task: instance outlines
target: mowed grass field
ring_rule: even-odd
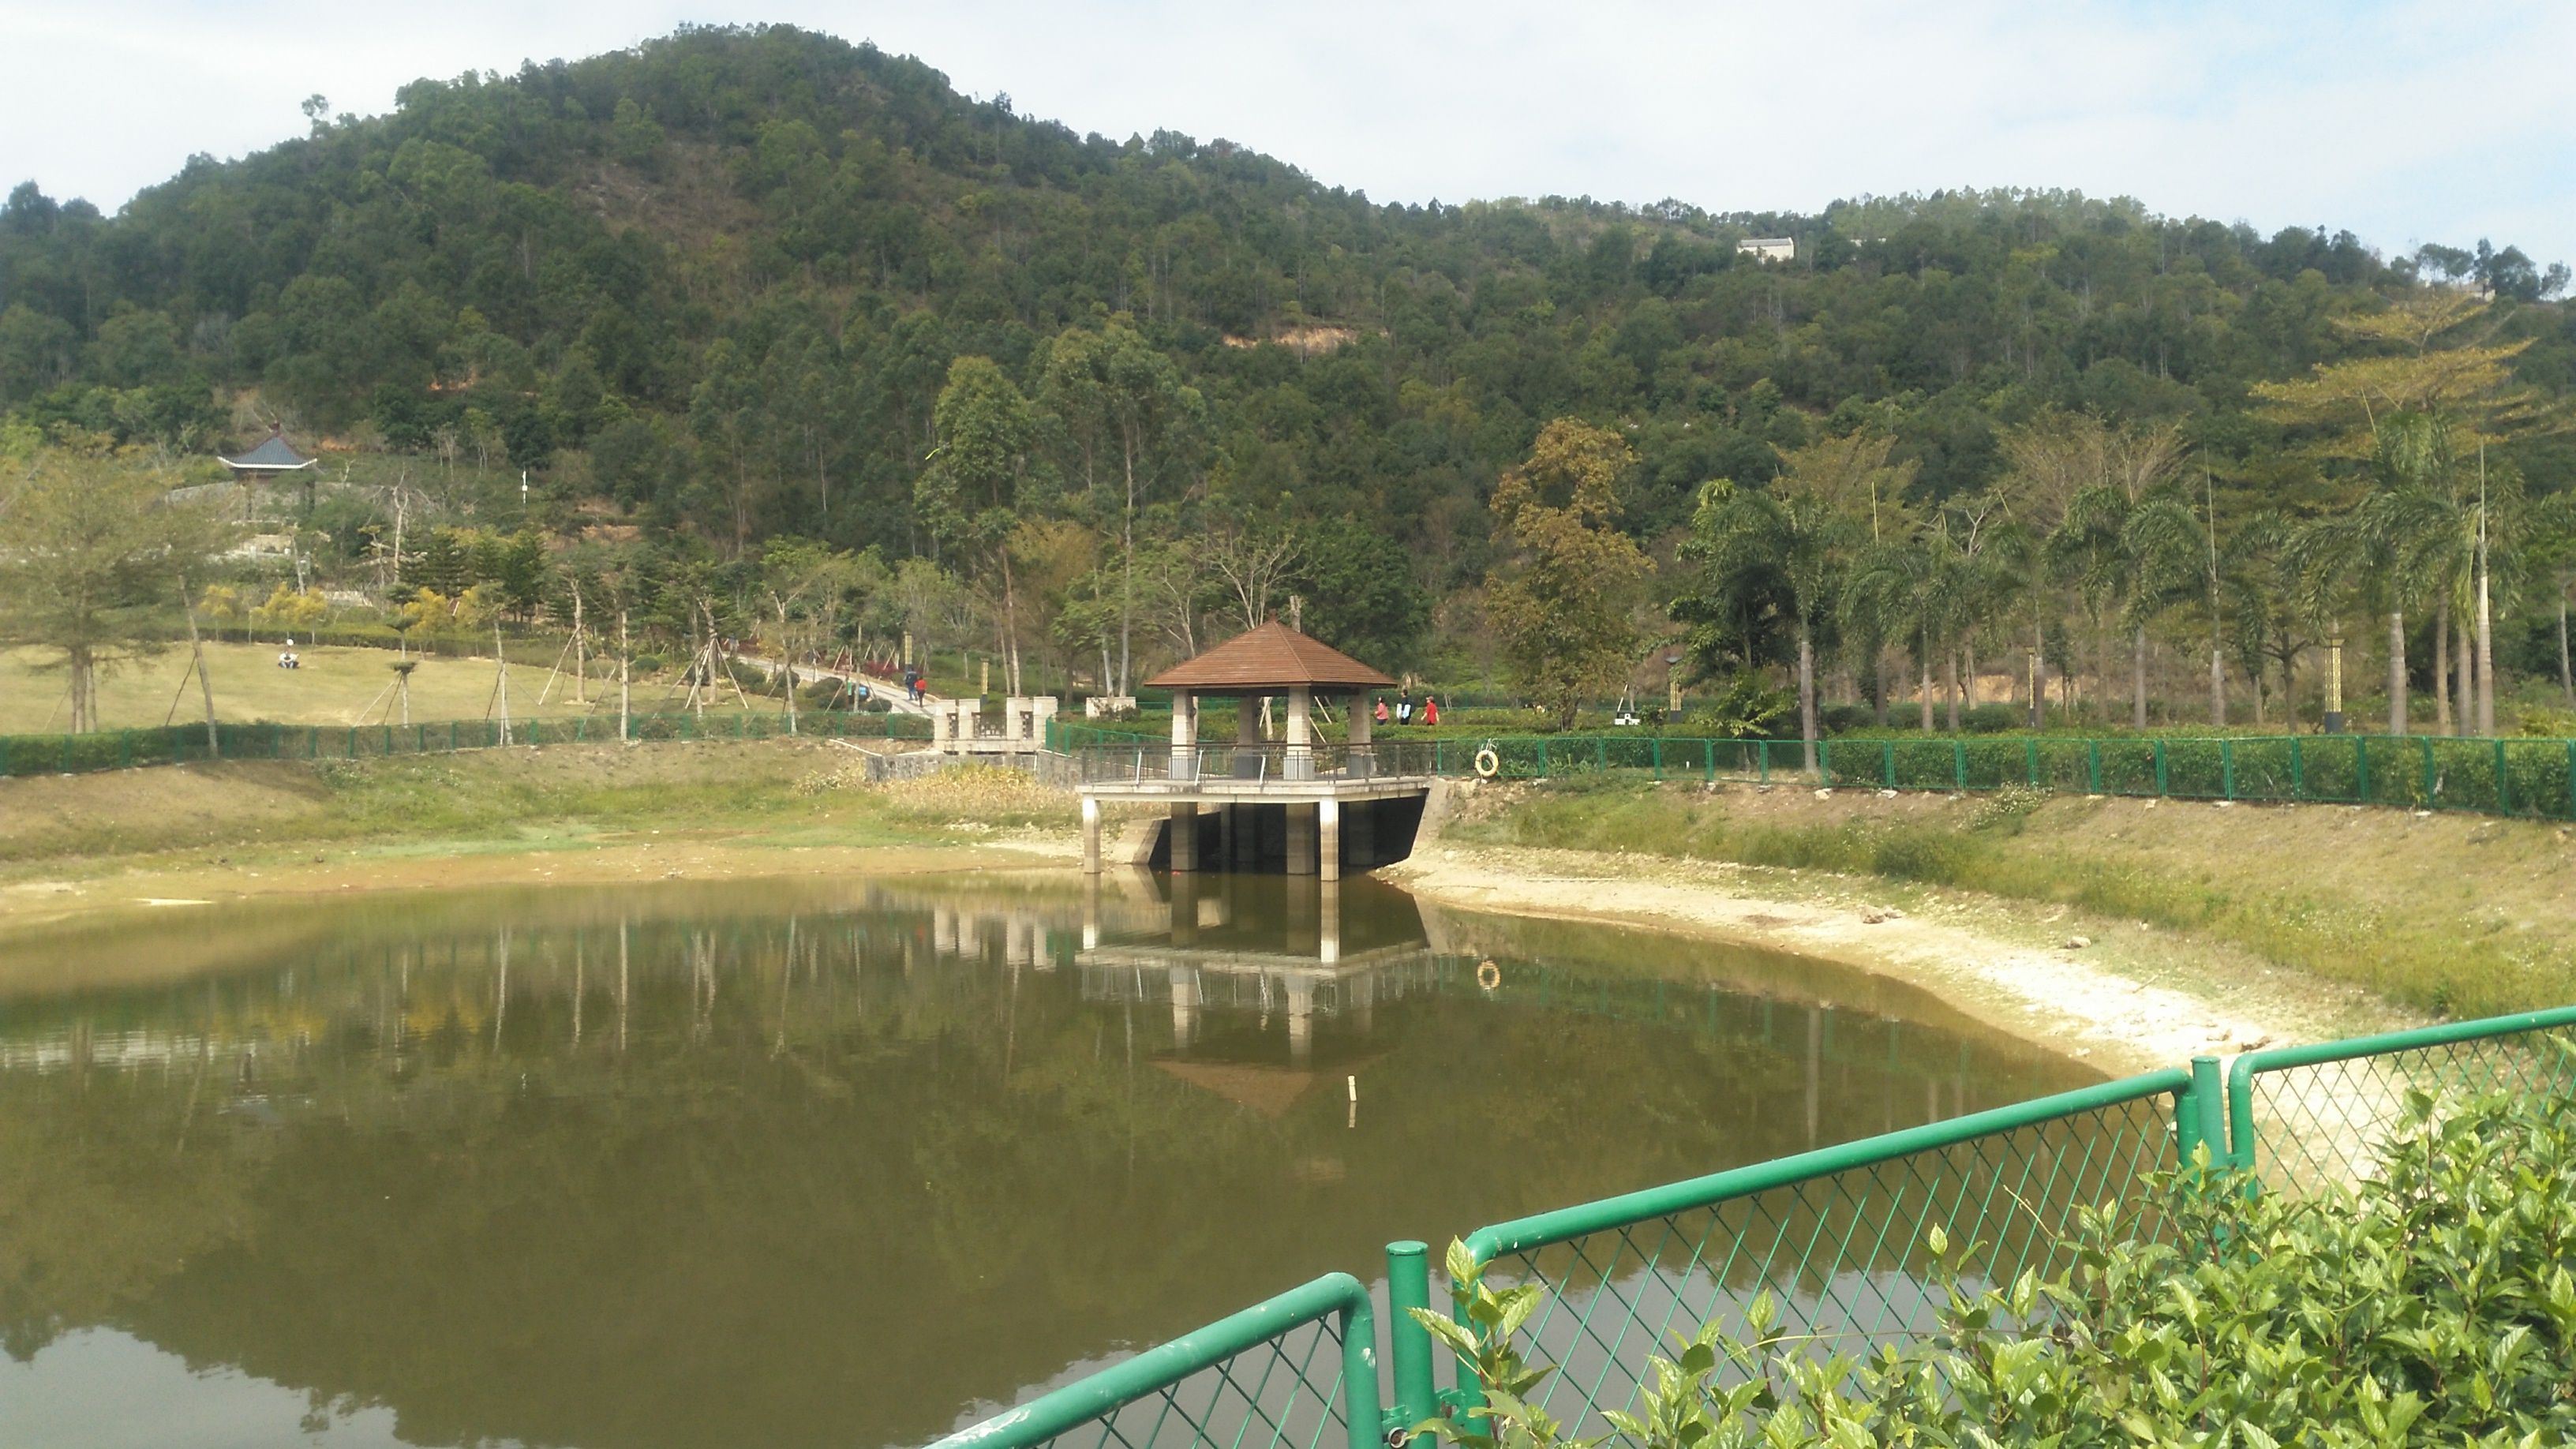
[[[299,648],[300,669],[279,669],[274,644],[208,643],[206,651],[217,716],[225,722],[263,721],[340,726],[400,721],[401,713],[387,687],[394,682],[394,652],[367,648]],[[197,682],[188,677],[189,651],[183,643],[154,658],[123,663],[101,681],[98,694],[103,729],[153,727],[173,718],[181,722],[203,718]],[[68,728],[67,678],[61,670],[41,667],[60,656],[48,650],[0,650],[0,734],[58,733]],[[410,685],[410,718],[416,722],[481,719],[499,711],[493,660],[418,657]],[[570,667],[546,690],[553,651],[546,657],[509,663],[509,709],[512,719],[616,713],[615,662],[593,663],[589,707],[575,701]],[[678,707],[667,680],[634,686],[634,708],[639,712]]]

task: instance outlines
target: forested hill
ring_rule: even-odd
[[[23,419],[204,448],[248,439],[264,416],[441,467],[530,468],[560,508],[603,497],[723,555],[782,532],[909,556],[938,546],[916,485],[938,442],[933,406],[958,356],[988,356],[1037,403],[1019,508],[1089,522],[1104,471],[1134,477],[1157,536],[1184,537],[1210,517],[1291,523],[1332,544],[1307,554],[1361,574],[1315,584],[1380,612],[1390,648],[1420,635],[1428,599],[1481,578],[1491,549],[1490,485],[1561,414],[1621,428],[1639,452],[1623,525],[1650,543],[1680,524],[1701,481],[1767,479],[1781,450],[1864,417],[1891,430],[1926,496],[1981,486],[2003,468],[1998,432],[2053,405],[2116,419],[2180,420],[2223,480],[2295,503],[2318,474],[2246,406],[2251,383],[2297,376],[2353,344],[2328,323],[2430,273],[2483,282],[2499,296],[2520,380],[2563,392],[2576,377],[2576,334],[2554,296],[2566,278],[2505,247],[2382,258],[2347,233],[2253,230],[2060,193],[1951,194],[1839,204],[1814,217],[1563,201],[1384,206],[1242,147],[1166,133],[1118,142],[960,96],[928,65],[808,32],[691,29],[622,53],[404,88],[392,115],[316,120],[312,134],[233,164],[201,158],[112,217],[21,185],[0,212],[0,403]],[[1048,363],[1065,329],[1093,330],[1158,410],[1145,421],[1073,403]],[[2536,489],[2564,487],[2565,460],[2535,443],[2520,464]],[[1738,252],[1746,236],[1795,237],[1788,263]]]

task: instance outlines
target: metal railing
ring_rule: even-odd
[[[1072,752],[1078,762],[1078,778],[1085,784],[1231,784],[1252,789],[1269,784],[1431,775],[1435,773],[1436,751],[1424,742],[1353,745],[1319,743],[1298,751],[1279,743],[1255,745],[1204,743],[1180,752],[1167,742],[1134,740],[1080,745]]]
[[[1043,1445],[1090,1449],[1215,1445],[1242,1449],[1382,1449],[1374,1313],[1368,1289],[1348,1274],[1332,1273],[939,1440],[940,1449],[1029,1449]]]
[[[2541,1037],[2576,1025],[2573,1007],[2239,1056],[2224,1076],[2217,1058],[1944,1121],[1479,1229],[1463,1238],[1480,1268],[1548,1290],[1524,1329],[1531,1361],[1556,1365],[1537,1399],[1571,1434],[1606,1432],[1605,1410],[1630,1408],[1651,1354],[1669,1351],[1669,1334],[1721,1318],[1737,1324],[1756,1295],[1771,1293],[1784,1327],[1821,1351],[1894,1341],[1932,1328],[1942,1305],[1924,1239],[1937,1226],[1954,1246],[1951,1263],[1970,1284],[2065,1270],[2076,1209],[2119,1203],[2132,1233],[2161,1235],[2157,1177],[2189,1166],[2204,1143],[2215,1171],[2244,1174],[2276,1190],[2311,1191],[2371,1172],[2369,1149],[2395,1121],[2407,1091],[2576,1090],[2576,1058]],[[1132,1449],[1209,1445],[1318,1447],[1335,1427],[1358,1449],[1369,1425],[1381,1433],[1475,1406],[1478,1389],[1464,1366],[1439,1390],[1429,1334],[1401,1311],[1430,1299],[1423,1244],[1388,1246],[1390,1398],[1383,1410],[1368,1326],[1366,1289],[1335,1274],[943,1440],[939,1449],[1024,1449],[1054,1443]],[[1336,1312],[1341,1368],[1329,1411],[1302,1397],[1321,1391],[1319,1331]]]
[[[211,742],[204,724],[68,735],[0,735],[0,776],[67,774],[219,760],[352,759],[429,754],[502,747],[610,743],[619,738],[619,721],[614,714],[503,721],[488,719],[395,725],[338,726],[249,723],[218,724]],[[699,716],[688,713],[630,714],[624,738],[632,741],[771,739],[789,735],[789,720],[784,713],[736,712]],[[925,718],[890,714],[799,711],[794,732],[802,737],[929,740],[931,723]]]

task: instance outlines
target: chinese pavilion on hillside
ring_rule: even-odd
[[[316,460],[302,456],[293,450],[281,432],[273,429],[271,435],[256,447],[240,457],[223,457],[219,460],[232,469],[237,481],[258,481],[279,478],[316,467]]]
[[[1099,871],[1099,813],[1103,798],[1168,801],[1172,812],[1158,854],[1178,873],[1210,868],[1258,871],[1271,868],[1337,881],[1345,864],[1365,869],[1406,855],[1433,778],[1403,747],[1379,744],[1371,733],[1375,692],[1397,687],[1394,679],[1274,620],[1256,627],[1145,682],[1174,692],[1169,746],[1097,745],[1084,750],[1081,765],[1086,870]],[[1237,732],[1231,745],[1199,740],[1199,702],[1212,697],[1237,701]],[[1342,700],[1347,739],[1338,746],[1318,740],[1314,724],[1319,702]],[[1261,734],[1262,701],[1286,697],[1283,737],[1271,742]]]

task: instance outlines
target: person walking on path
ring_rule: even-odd
[[[1389,723],[1389,708],[1387,702],[1381,697],[1375,701],[1374,715],[1376,723],[1383,725]]]
[[[1439,708],[1435,696],[1426,695],[1423,714],[1423,722],[1427,727],[1439,725]]]

